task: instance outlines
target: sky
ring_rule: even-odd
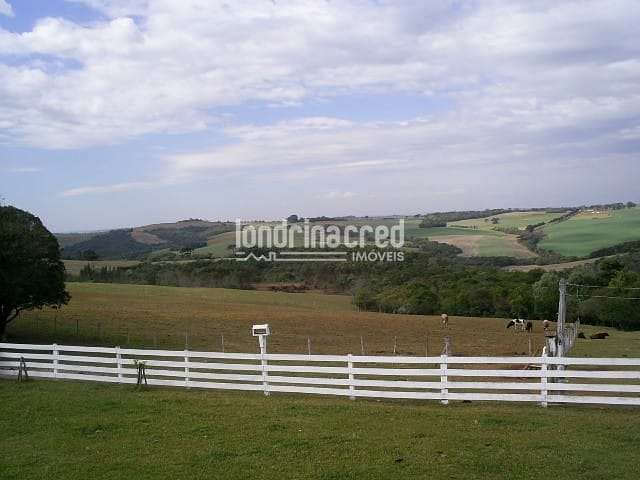
[[[195,218],[248,220],[289,216],[413,214],[435,211],[508,207],[568,206],[640,199],[640,3],[636,0],[579,1],[265,0],[0,0],[0,201],[33,212],[53,231],[86,231]]]

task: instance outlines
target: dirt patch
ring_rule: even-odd
[[[474,256],[478,256],[480,251],[479,245],[481,240],[487,238],[485,235],[448,235],[446,236],[439,236],[430,238],[431,240],[442,243],[446,243],[457,247],[462,250],[462,256],[469,257]]]
[[[145,231],[141,228],[137,228],[132,231],[131,235],[134,240],[140,243],[150,245],[156,245],[161,244],[166,242],[157,236],[153,234],[149,233]]]
[[[505,243],[507,248],[511,250],[511,252],[505,252],[505,254],[510,254],[508,255],[520,258],[532,258],[537,257],[537,254],[533,252],[519,242],[518,241],[518,237],[514,235],[508,235],[501,238]]]

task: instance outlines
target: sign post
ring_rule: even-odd
[[[269,395],[268,377],[267,358],[266,359],[267,351],[267,336],[270,335],[270,329],[268,324],[262,324],[260,325],[253,325],[252,330],[252,334],[254,337],[258,337],[259,343],[261,363],[263,390],[265,396]]]

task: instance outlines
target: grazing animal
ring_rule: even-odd
[[[441,313],[441,319],[442,325],[445,329],[448,328],[448,323],[449,319],[447,314],[443,313],[442,315]]]
[[[601,332],[594,334],[590,335],[590,339],[604,339],[609,336],[609,334],[605,332]]]
[[[525,326],[525,330],[529,333],[531,333],[533,328],[533,323],[531,321],[527,321]]]
[[[514,331],[524,331],[525,329],[525,321],[522,319],[514,319],[510,321],[509,321],[506,327],[508,329],[513,326],[514,327]]]
[[[577,336],[577,338],[585,339],[586,337],[584,333],[585,332],[579,332]]]
[[[543,320],[543,327],[544,331],[547,331],[549,329],[550,325],[550,324],[549,320],[545,320],[547,319]]]

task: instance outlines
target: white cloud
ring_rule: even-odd
[[[153,182],[140,181],[138,182],[127,182],[108,185],[79,187],[66,190],[61,192],[60,196],[65,197],[70,197],[97,194],[115,193],[148,188],[155,186]]]
[[[178,2],[166,0],[78,0],[103,13],[108,19],[84,25],[58,18],[41,19],[31,31],[20,34],[0,30],[0,54],[12,55],[12,63],[0,64],[0,121],[2,142],[52,148],[69,148],[118,143],[149,133],[188,132],[218,128],[218,116],[230,105],[257,104],[290,105],[338,95],[400,92],[448,99],[460,122],[479,117],[494,125],[512,129],[524,122],[527,129],[587,126],[603,118],[620,123],[639,116],[637,79],[640,72],[640,12],[631,0],[556,2],[387,2],[350,1],[342,2],[248,0],[241,2],[186,0]],[[248,135],[270,136],[269,130],[239,129],[229,134],[249,144]],[[309,126],[290,124],[291,133]],[[209,162],[194,154],[191,163]],[[453,132],[460,125],[438,125]]]
[[[341,200],[349,199],[355,197],[356,193],[348,191],[343,192],[337,191],[332,191],[324,194],[320,196],[321,199],[336,200],[336,199]]]
[[[12,167],[7,169],[8,172],[13,173],[37,173],[42,171],[42,169],[37,167]]]
[[[13,17],[14,13],[11,4],[10,4],[5,0],[0,0],[0,15],[4,15],[6,16]]]

